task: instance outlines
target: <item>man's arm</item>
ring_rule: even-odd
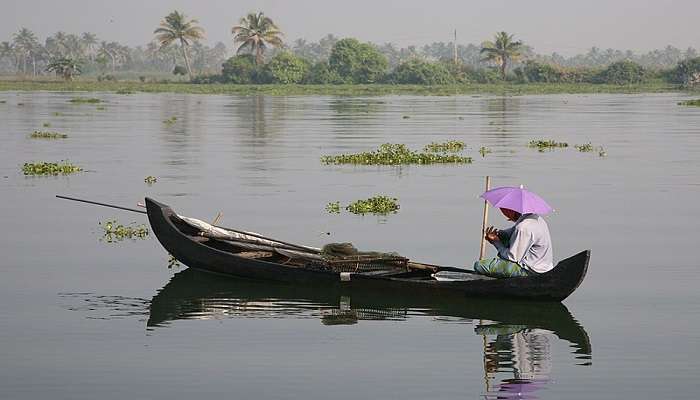
[[[530,236],[527,232],[523,230],[521,226],[517,226],[512,232],[510,236],[510,241],[508,247],[499,241],[493,242],[494,245],[497,249],[500,257],[519,264],[524,257],[531,244]]]

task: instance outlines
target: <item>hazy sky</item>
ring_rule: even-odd
[[[7,40],[21,27],[26,27],[38,34],[42,41],[48,35],[60,30],[70,33],[94,32],[102,39],[133,45],[143,45],[153,37],[152,32],[164,15],[176,9],[198,19],[206,31],[209,45],[219,40],[231,45],[230,28],[247,12],[261,10],[276,21],[290,41],[300,37],[315,41],[329,32],[341,37],[350,36],[379,43],[393,42],[398,45],[423,44],[435,41],[450,41],[456,27],[459,43],[479,43],[492,37],[494,32],[504,29],[542,53],[557,52],[568,55],[584,52],[592,46],[643,51],[664,47],[669,44],[684,49],[689,46],[700,48],[700,0],[593,0],[581,1],[553,0],[507,1],[503,0],[459,1],[437,0],[371,0],[302,0],[294,1],[272,0],[125,0],[111,1],[89,0],[0,0],[0,41]]]

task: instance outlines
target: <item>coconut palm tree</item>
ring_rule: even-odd
[[[89,32],[84,32],[81,37],[81,41],[87,52],[91,61],[94,59],[95,51],[98,43],[97,35]]]
[[[264,62],[263,55],[265,50],[268,46],[279,47],[283,45],[283,34],[272,20],[261,12],[256,13],[249,13],[246,17],[240,18],[239,25],[232,27],[232,33],[234,36],[234,43],[240,43],[237,54],[249,48],[250,53],[255,55],[256,64],[260,65]]]
[[[187,49],[191,42],[195,42],[204,37],[204,30],[195,24],[199,22],[195,19],[187,21],[185,15],[176,11],[174,11],[167,15],[160,25],[154,32],[156,38],[159,42],[161,47],[166,47],[176,41],[180,42],[182,54],[185,61],[189,79],[193,78]]]
[[[36,75],[36,55],[39,44],[34,33],[26,28],[21,28],[19,32],[13,35],[13,41],[15,49],[22,55],[22,70],[23,74],[26,74],[27,59],[31,59],[33,68],[33,75]]]
[[[496,33],[494,42],[488,41],[483,43],[480,53],[485,55],[483,59],[485,61],[492,61],[499,65],[500,71],[503,79],[505,80],[506,76],[506,70],[509,62],[516,60],[521,56],[521,48],[524,44],[520,41],[514,41],[513,36],[504,31]]]

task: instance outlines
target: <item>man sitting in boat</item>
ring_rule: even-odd
[[[522,187],[503,187],[487,191],[481,197],[499,209],[508,220],[516,223],[510,228],[502,231],[490,226],[485,232],[485,239],[491,243],[498,251],[498,255],[490,259],[483,259],[474,263],[474,270],[478,273],[494,277],[511,277],[528,276],[547,272],[553,268],[553,256],[550,232],[547,224],[540,214],[545,214],[551,211],[551,207],[538,196],[526,190]]]

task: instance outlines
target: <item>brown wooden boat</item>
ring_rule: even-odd
[[[404,291],[446,293],[483,298],[517,298],[533,300],[560,302],[569,296],[582,282],[586,274],[591,250],[586,250],[561,261],[549,272],[532,276],[498,279],[487,277],[464,269],[412,262],[402,257],[379,257],[361,256],[336,259],[325,259],[314,253],[314,248],[274,240],[253,234],[237,240],[225,240],[209,236],[177,214],[168,206],[146,197],[147,214],[153,232],[166,250],[178,260],[190,268],[234,277],[292,283],[306,287],[359,287],[366,289],[388,291]],[[449,273],[460,278],[450,281],[438,280],[432,276],[440,273]],[[227,229],[234,233],[242,233],[235,230]]]

